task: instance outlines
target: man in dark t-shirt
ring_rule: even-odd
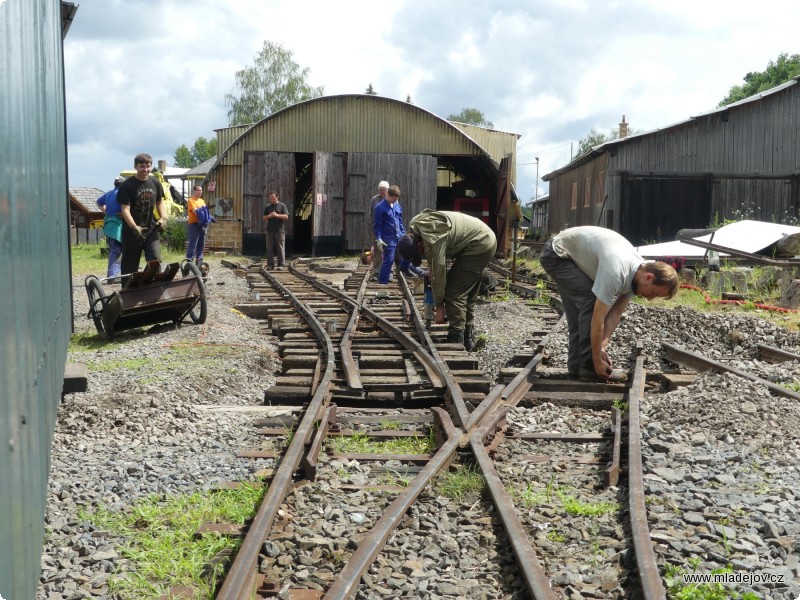
[[[268,269],[275,269],[275,257],[277,254],[277,269],[283,269],[285,261],[285,221],[289,218],[287,206],[278,200],[277,192],[271,191],[269,194],[269,201],[264,211],[263,220],[267,225],[266,238]]]
[[[122,231],[122,246],[121,269],[122,274],[137,272],[142,251],[144,250],[146,261],[160,260],[160,251],[159,232],[165,225],[163,197],[163,188],[160,182],[150,174],[152,159],[149,154],[137,154],[134,160],[136,175],[128,178],[120,185],[117,197],[124,223]]]

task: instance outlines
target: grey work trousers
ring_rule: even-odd
[[[482,274],[486,266],[494,255],[496,250],[496,243],[491,248],[487,248],[484,253],[466,256],[460,255],[456,257],[447,273],[445,289],[445,309],[449,330],[463,330],[466,325],[472,325],[474,318],[474,306],[479,294]]]
[[[283,267],[285,262],[285,230],[279,230],[281,231],[274,232],[266,231],[266,244],[268,268],[271,269],[275,268],[275,259],[277,254],[277,267]]]
[[[571,259],[559,257],[552,248],[552,240],[547,240],[540,254],[540,263],[547,273],[558,286],[569,331],[569,342],[567,366],[569,375],[578,375],[581,367],[594,371],[591,344],[591,324],[596,298],[592,291],[594,283]]]

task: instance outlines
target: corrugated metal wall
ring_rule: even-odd
[[[4,88],[0,105],[0,255],[4,267],[3,291],[0,295],[0,337],[2,344],[0,363],[0,549],[0,595],[7,599],[34,599],[39,572],[51,440],[61,390],[72,316],[70,288],[65,122],[61,22],[61,3],[57,0],[9,0],[0,4],[0,68]]]
[[[216,130],[217,144],[217,152],[219,156],[240,136],[253,126],[251,124],[234,126]]]

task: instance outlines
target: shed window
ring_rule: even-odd
[[[601,204],[605,201],[604,193],[605,171],[600,171],[597,175],[597,181],[596,192],[597,190],[596,203]]]
[[[589,207],[591,199],[591,176],[585,178],[584,193],[584,207]]]
[[[578,182],[576,181],[571,184],[571,210],[576,210],[577,208],[578,186]]]

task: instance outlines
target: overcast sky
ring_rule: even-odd
[[[537,182],[535,156],[540,158],[539,177],[567,163],[578,142],[593,128],[606,131],[616,127],[624,113],[632,129],[642,131],[664,127],[712,109],[749,72],[762,70],[781,53],[800,54],[800,3],[796,0],[763,0],[755,4],[739,0],[605,0],[411,0],[312,2],[271,0],[76,0],[80,7],[65,42],[69,169],[70,185],[109,189],[119,171],[131,168],[135,153],[146,152],[173,165],[175,149],[202,136],[208,138],[228,123],[224,96],[233,90],[236,71],[252,64],[266,39],[290,49],[301,68],[309,68],[309,82],[331,94],[363,93],[371,82],[379,95],[404,100],[410,95],[414,104],[444,118],[466,107],[478,108],[500,130],[519,133],[516,187],[524,200],[533,198]],[[539,180],[539,195],[548,187]]]

